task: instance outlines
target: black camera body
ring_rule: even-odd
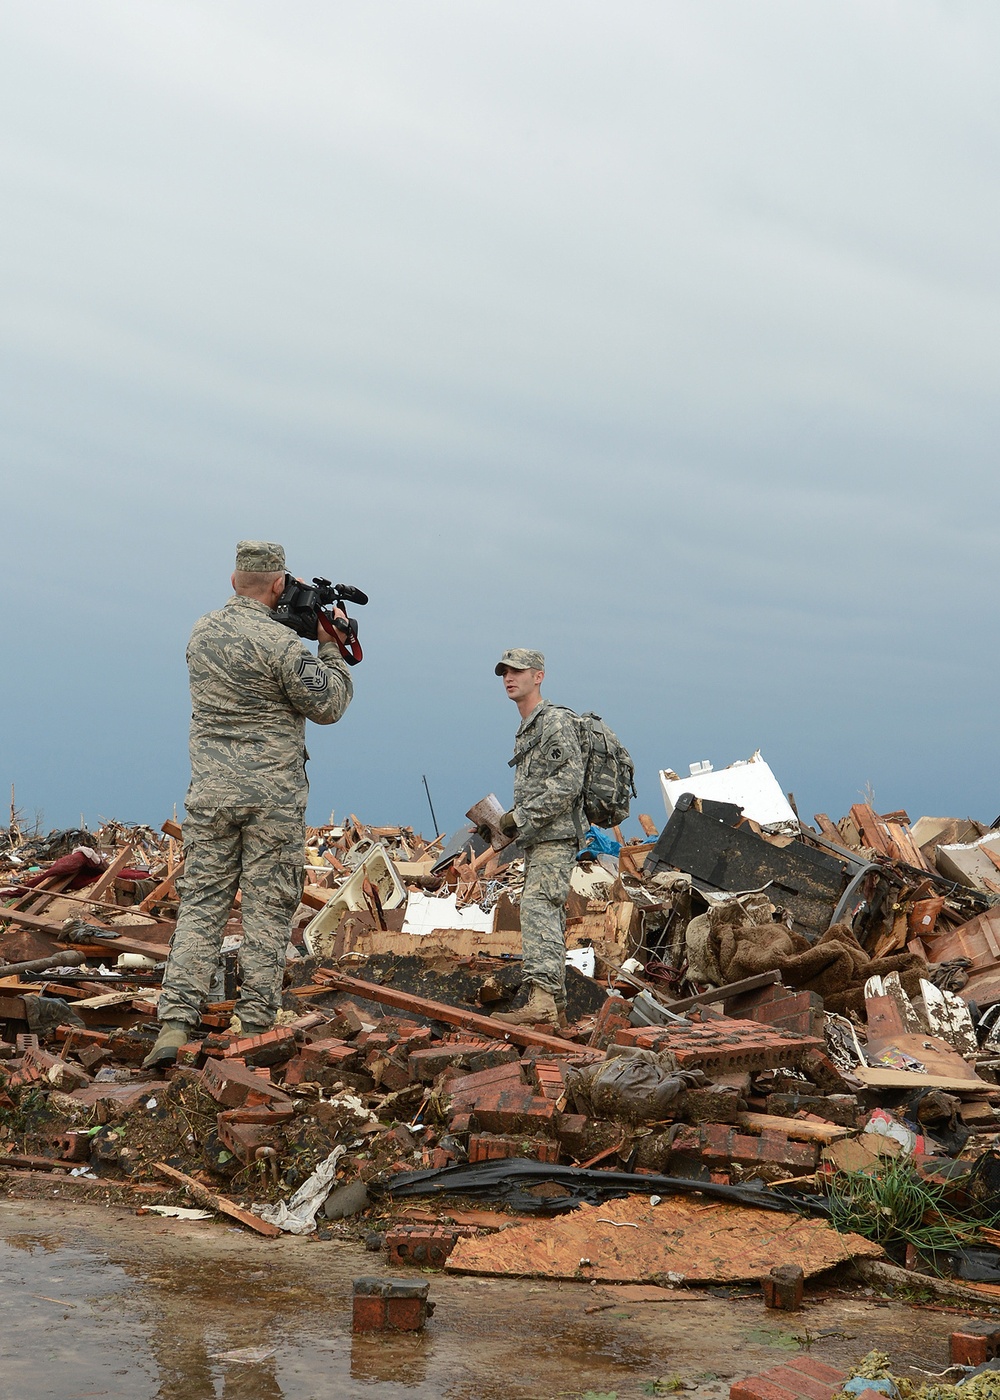
[[[275,618],[306,640],[317,640],[319,615],[329,608],[343,603],[368,604],[368,595],[354,586],[343,584],[334,585],[327,579],[315,577],[310,585],[286,573],[284,590],[274,610]],[[357,642],[357,623],[352,619],[335,619],[331,613],[325,615],[332,626],[337,628],[337,640],[345,660],[352,664],[361,659],[360,648]]]

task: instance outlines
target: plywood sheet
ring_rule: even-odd
[[[695,1198],[668,1198],[653,1207],[647,1197],[636,1196],[598,1206],[585,1205],[567,1215],[512,1228],[486,1238],[460,1239],[445,1266],[452,1271],[500,1276],[598,1280],[607,1283],[727,1283],[758,1279],[779,1263],[797,1262],[809,1277],[855,1257],[882,1257],[881,1247],[856,1235],[838,1233],[824,1221]]]

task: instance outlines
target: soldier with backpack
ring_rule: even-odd
[[[514,805],[500,823],[506,834],[515,835],[525,852],[525,876],[520,908],[524,980],[531,984],[527,1006],[512,1013],[496,1013],[493,1018],[517,1025],[542,1023],[565,1027],[565,907],[573,868],[587,822],[610,826],[627,816],[634,770],[627,752],[596,715],[580,716],[541,697],[540,687],[544,676],[544,656],[538,651],[516,648],[505,651],[495,669],[521,716],[510,766],[515,768]]]

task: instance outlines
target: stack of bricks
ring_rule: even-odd
[[[782,1133],[766,1130],[759,1136],[740,1133],[737,1129],[721,1123],[706,1123],[696,1127],[681,1127],[673,1138],[672,1146],[671,1171],[675,1158],[686,1159],[692,1164],[718,1168],[731,1164],[778,1167],[792,1174],[814,1171],[818,1160],[818,1144],[792,1141]]]
[[[468,1159],[471,1164],[483,1161],[513,1158],[527,1158],[549,1163],[558,1163],[561,1148],[559,1142],[543,1138],[528,1139],[489,1133],[471,1133],[468,1144]]]
[[[291,1085],[315,1081],[324,1070],[353,1070],[358,1064],[361,1055],[357,1048],[338,1038],[332,1037],[314,1041],[303,1046],[295,1058],[288,1065],[285,1072],[285,1083]]]
[[[700,1068],[706,1071],[758,1071],[796,1064],[824,1043],[815,1037],[769,1027],[755,1021],[717,1019],[705,1024],[691,1024],[682,1026],[630,1028],[616,1032],[615,1043],[659,1051],[669,1050],[675,1057],[680,1068]]]
[[[780,985],[773,984],[723,1003],[725,1015],[736,1018],[745,1018],[773,1026],[777,1028],[823,1039],[825,1018],[822,997],[807,991],[796,992]]]
[[[273,1084],[266,1069],[252,1070],[240,1059],[222,1060],[209,1058],[200,1073],[201,1084],[225,1109],[271,1102],[288,1103],[287,1097],[277,1085]]]
[[[497,1134],[541,1134],[555,1137],[559,1126],[559,1113],[553,1101],[534,1094],[532,1087],[524,1081],[521,1063],[516,1061],[454,1079],[448,1085],[451,1130],[456,1132],[471,1128]]]

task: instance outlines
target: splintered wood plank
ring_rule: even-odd
[[[523,1026],[515,1026],[446,1004],[406,993],[387,986],[367,982],[327,968],[317,968],[313,979],[327,990],[340,990],[361,998],[474,1031],[491,1039],[508,1040],[523,1046],[538,1046],[563,1054],[587,1054],[586,1049],[568,1040]]]
[[[926,1074],[904,1070],[858,1065],[850,1072],[868,1087],[876,1089],[905,1089],[911,1091],[934,1088],[939,1088],[959,1095],[966,1093],[978,1098],[994,1100],[1000,1096],[1000,1086],[990,1085],[973,1074],[969,1076]]]
[[[641,1195],[596,1206],[585,1205],[566,1215],[511,1228],[485,1238],[461,1238],[445,1264],[450,1271],[501,1276],[596,1280],[606,1283],[731,1283],[761,1278],[777,1263],[795,1262],[809,1277],[855,1257],[881,1258],[883,1253],[879,1245],[852,1234],[839,1234],[824,1221],[695,1198],[669,1198],[654,1207]]]
[[[818,1122],[753,1112],[741,1112],[736,1115],[736,1123],[754,1132],[777,1131],[794,1140],[819,1142],[826,1144],[853,1135],[854,1130],[828,1122]]]
[[[826,813],[818,813],[814,815],[814,819],[822,835],[844,849],[850,849],[839,830]]]
[[[206,1208],[228,1216],[248,1228],[268,1238],[278,1238],[282,1233],[281,1229],[237,1206],[232,1202],[214,1192],[186,1174],[163,1163],[154,1163],[154,1169],[158,1174],[179,1185],[184,1187],[193,1198]]]

